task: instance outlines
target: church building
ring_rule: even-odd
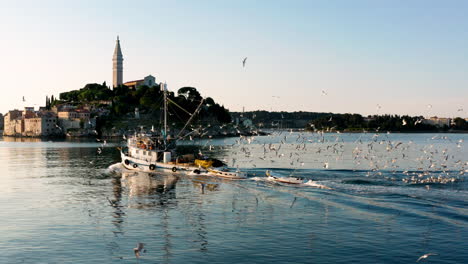
[[[145,86],[152,87],[157,85],[155,76],[149,75],[139,80],[130,81],[123,83],[123,57],[121,49],[119,37],[117,36],[116,46],[115,47],[113,57],[113,87],[116,87],[120,85],[124,85],[132,89],[136,89],[141,86]]]

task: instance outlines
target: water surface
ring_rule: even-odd
[[[468,189],[466,173],[468,157],[466,145],[467,136],[463,134],[307,134],[284,132],[262,137],[219,139],[183,142],[200,146],[204,155],[217,155],[231,166],[248,172],[249,179],[234,181],[174,174],[145,174],[120,170],[115,164],[119,162],[118,142],[106,143],[101,154],[96,151],[101,142],[59,142],[3,139],[0,143],[1,174],[0,179],[0,218],[4,221],[0,228],[0,263],[329,263],[412,263],[425,253],[438,253],[425,261],[432,263],[464,263],[468,257],[467,245],[468,229]],[[279,175],[292,175],[315,181],[332,189],[321,189],[306,185],[294,186],[275,184],[263,179],[266,168]],[[446,183],[409,183],[402,180],[413,179],[454,179]],[[138,261],[132,250],[138,242],[144,242],[147,250]]]

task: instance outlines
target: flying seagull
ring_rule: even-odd
[[[244,68],[246,63],[247,57],[245,57],[242,62],[243,66]]]
[[[135,254],[136,258],[139,258],[141,253],[141,252],[145,252],[147,251],[142,249],[144,249],[144,244],[142,243],[138,243],[136,248],[133,249]]]
[[[25,97],[23,95],[22,100],[24,103],[25,101]]]
[[[326,93],[323,89],[322,92],[322,96],[326,95],[325,96],[327,95],[327,91]]]
[[[329,168],[329,163],[327,162],[325,162],[323,166],[326,170],[327,169]]]
[[[419,259],[415,262],[418,262],[423,259],[425,259],[432,255],[438,255],[434,253],[428,253],[426,254],[425,254],[418,258]]]

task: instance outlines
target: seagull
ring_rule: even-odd
[[[328,169],[329,165],[328,161],[327,163],[326,161],[323,166],[325,169]]]
[[[26,101],[24,95],[22,98],[23,103],[24,102]]]
[[[247,57],[245,57],[242,62],[243,66],[244,68],[246,63]]]
[[[420,124],[418,123],[422,123],[423,120],[421,119],[417,120],[416,120],[414,124],[415,125]]]
[[[427,106],[428,109],[431,109],[432,107],[431,103],[430,105],[429,103]]]
[[[144,244],[142,243],[138,243],[136,248],[133,249],[135,254],[136,258],[139,258],[141,253],[142,252],[146,252],[146,250],[144,250]]]
[[[327,92],[326,93],[323,89],[322,92],[322,96],[324,96],[328,95]]]
[[[102,152],[101,148],[98,148],[97,151],[98,154],[101,154]]]
[[[460,112],[463,112],[463,108],[461,108],[456,111]]]
[[[415,262],[419,262],[421,259],[425,259],[432,255],[437,255],[439,254],[432,253],[429,253],[425,254],[418,258],[419,259]]]
[[[404,127],[407,123],[405,119],[402,120],[402,124]]]
[[[379,109],[380,111],[381,107],[378,103],[376,106],[378,111]]]

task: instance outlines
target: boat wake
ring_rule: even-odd
[[[332,190],[333,188],[323,185],[317,182],[318,181],[308,180],[308,181],[301,184],[292,184],[284,183],[273,181],[268,179],[268,177],[251,177],[250,179],[254,181],[261,182],[273,182],[286,186],[293,186],[291,185],[306,187],[312,187],[316,188]]]
[[[320,184],[315,181],[311,180],[310,180],[306,182],[302,185],[306,186],[318,188],[323,189],[329,189],[329,190],[333,189],[333,188]]]
[[[121,173],[128,170],[124,168],[120,162],[113,164],[109,166],[106,170],[106,173],[109,174],[117,173]]]

